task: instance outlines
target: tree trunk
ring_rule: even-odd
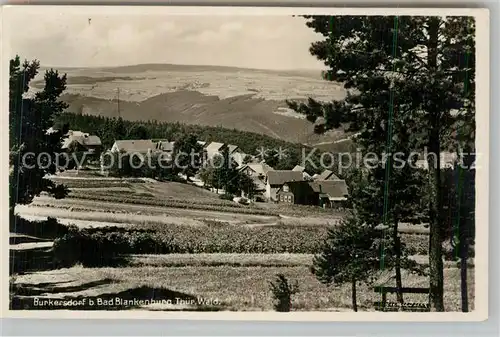
[[[461,273],[461,302],[462,312],[467,312],[469,311],[468,304],[468,292],[467,275],[468,269],[467,271],[468,251],[468,244],[465,242],[462,246],[462,250],[463,250],[460,262],[461,266],[460,265]]]
[[[429,171],[431,183],[430,189],[431,193],[429,220],[430,229],[429,242],[430,291],[431,310],[440,312],[444,311],[443,270],[441,227],[442,223],[440,214],[442,210],[441,187],[440,154],[440,113],[434,106],[437,104],[431,104],[429,113],[431,122],[429,126],[429,144],[430,152],[428,157]],[[438,38],[440,18],[432,16],[429,20],[428,65],[431,75],[437,70]]]
[[[357,296],[356,283],[356,279],[352,279],[352,303],[353,311],[356,312],[358,311],[357,304]]]
[[[401,250],[400,239],[398,235],[398,221],[396,221],[393,227],[393,240],[395,248],[395,272],[396,276],[397,298],[398,303],[402,306],[404,302],[403,295],[401,291],[402,286],[401,265]]]
[[[429,158],[429,166],[431,182],[431,196],[429,218],[430,229],[429,240],[429,256],[430,278],[430,289],[431,309],[434,311],[444,311],[444,303],[443,299],[444,295],[443,268],[443,257],[442,248],[441,227],[442,223],[440,215],[442,206],[441,203],[441,188],[439,139],[431,141],[431,152],[437,156],[434,160]]]

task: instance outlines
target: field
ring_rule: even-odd
[[[33,296],[67,299],[98,297],[102,299],[127,298],[126,295],[146,299],[152,299],[157,301],[171,299],[188,297],[202,298],[209,302],[217,302],[211,310],[237,310],[241,311],[264,310],[272,310],[272,299],[269,290],[269,282],[275,278],[276,273],[282,273],[291,280],[299,281],[300,292],[294,298],[292,310],[348,311],[351,304],[349,284],[338,287],[327,287],[318,282],[308,270],[309,257],[300,255],[244,255],[245,259],[237,255],[217,254],[201,256],[197,255],[172,255],[138,259],[132,266],[123,268],[86,268],[79,266],[54,271],[23,275],[15,278],[15,284],[23,289],[25,296],[19,301],[33,309]],[[459,269],[448,267],[445,271],[445,305],[447,311],[460,311]],[[372,301],[379,300],[379,295],[374,293],[369,286],[359,286],[359,310],[372,311]],[[150,310],[195,310],[205,306],[160,305],[144,307]],[[403,282],[407,286],[426,286],[428,281],[425,277],[409,276],[405,274]],[[406,296],[406,301],[427,302],[426,297],[422,295]],[[473,304],[473,269],[470,269],[470,300]],[[391,278],[389,273],[381,273],[380,282]],[[101,306],[93,309],[109,309],[111,306]],[[385,283],[395,285],[392,279]],[[140,309],[129,306],[128,309]]]
[[[18,214],[29,220],[41,220],[54,216],[60,224],[76,226],[78,231],[60,240],[67,231],[52,235],[39,230],[28,233],[11,233],[11,256],[20,259],[47,259],[51,254],[68,256],[71,265],[46,268],[34,267],[35,263],[20,274],[12,273],[11,282],[13,308],[35,309],[34,298],[103,300],[120,299],[124,300],[143,299],[153,300],[154,304],[109,303],[98,308],[80,304],[74,309],[214,310],[272,310],[272,298],[268,284],[280,273],[299,282],[300,292],[293,297],[292,310],[347,311],[351,308],[350,285],[326,286],[317,281],[309,270],[313,256],[318,252],[329,228],[336,225],[342,216],[342,212],[317,208],[257,203],[247,206],[221,199],[215,194],[196,186],[179,183],[163,183],[140,179],[124,179],[102,178],[86,174],[79,176],[64,174],[55,179],[73,189],[68,199],[57,200],[44,196],[37,197],[31,205],[16,208]],[[425,269],[427,264],[428,230],[425,226],[410,226],[402,224],[400,230],[403,243],[407,245],[412,258]],[[455,261],[445,261],[445,303],[447,311],[460,311],[460,273]],[[373,310],[372,302],[378,300],[380,295],[374,294],[371,286],[360,284],[358,288],[359,311]],[[428,286],[427,277],[403,272],[403,286]],[[378,275],[377,284],[394,285],[393,271],[383,270]],[[469,296],[472,307],[474,288],[474,264],[471,258],[469,269]],[[80,238],[86,240],[79,254],[68,255]],[[427,302],[427,298],[422,295],[406,296],[405,301]],[[126,256],[122,265],[113,265],[107,257]],[[102,257],[98,265],[93,265],[95,256]],[[177,304],[175,298],[183,299]]]

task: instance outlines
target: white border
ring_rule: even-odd
[[[305,15],[399,15],[474,16],[476,20],[476,128],[476,152],[483,154],[477,158],[476,183],[476,239],[475,278],[475,311],[468,313],[453,312],[431,313],[334,312],[292,312],[288,313],[266,312],[154,312],[134,310],[105,312],[101,311],[21,311],[8,309],[8,264],[9,248],[4,239],[9,237],[8,222],[8,162],[7,158],[8,144],[8,132],[1,133],[1,142],[3,146],[1,179],[3,188],[2,203],[5,207],[2,231],[2,290],[2,318],[81,318],[104,319],[165,319],[263,321],[313,321],[317,322],[352,321],[382,322],[393,321],[447,322],[452,321],[483,321],[488,318],[488,253],[489,139],[489,71],[490,65],[489,52],[489,9],[421,8],[334,8],[238,7],[213,7],[205,6],[195,7],[125,6],[121,7],[113,6],[5,6],[0,9],[2,17],[1,37],[9,36],[8,12],[20,10],[41,15],[46,10],[63,12],[67,14],[84,12],[89,14],[110,15]],[[8,61],[10,57],[8,39],[2,38],[1,100],[4,113],[0,115],[2,125],[8,125]]]

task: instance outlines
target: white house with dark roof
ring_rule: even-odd
[[[268,172],[274,169],[267,164],[263,163],[250,163],[244,164],[239,168],[241,173],[242,172],[246,173],[253,180],[256,187],[256,192],[260,193],[265,194],[266,188],[266,184],[267,172]]]
[[[134,153],[146,154],[155,151],[157,148],[157,143],[149,139],[147,140],[116,140],[111,149],[111,152],[118,152],[131,154]]]
[[[216,155],[220,155],[226,146],[224,143],[216,142],[210,142],[205,148],[206,155],[208,160],[212,160]]]
[[[64,150],[69,150],[86,151],[96,153],[100,151],[102,146],[101,140],[98,136],[83,132],[70,130],[63,139],[62,148]]]

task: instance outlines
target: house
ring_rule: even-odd
[[[277,200],[276,192],[286,183],[290,182],[299,181],[304,181],[303,177],[302,172],[295,171],[289,170],[271,170],[267,172],[266,187],[266,191],[265,195],[268,200]]]
[[[319,206],[326,208],[330,208],[340,206],[344,204],[347,199],[348,193],[348,188],[345,180],[334,180],[316,181],[310,182],[311,187],[313,188],[314,192],[318,194],[319,200]]]
[[[339,180],[339,179],[333,172],[329,170],[325,170],[320,174],[315,177],[314,180],[322,181],[329,180]]]
[[[268,172],[274,169],[263,162],[261,163],[249,163],[245,164],[240,167],[240,172],[245,172],[248,176],[252,178],[256,187],[256,194],[265,194],[266,188],[266,180],[267,172]]]
[[[317,205],[319,202],[318,195],[314,191],[312,187],[309,182],[305,181],[297,181],[295,182],[291,182],[285,183],[282,187],[278,189],[277,193],[277,201],[281,203],[297,204],[308,205]]]
[[[111,149],[111,152],[115,152],[131,154],[135,153],[140,154],[145,154],[150,153],[157,150],[157,143],[150,140],[116,140]]]
[[[208,160],[212,160],[215,156],[216,155],[220,155],[226,147],[226,145],[222,143],[216,142],[212,142],[206,146],[205,149],[206,155]]]
[[[329,208],[341,206],[347,200],[348,192],[347,185],[344,180],[327,180],[323,181],[298,181],[285,183],[276,193],[278,202],[283,203],[322,206],[320,207]]]
[[[157,145],[156,149],[166,152],[173,152],[174,150],[174,148],[175,142],[165,141],[159,141],[156,143]]]
[[[62,147],[63,150],[78,151],[84,151],[94,153],[99,153],[101,149],[102,145],[101,141],[99,137],[95,135],[91,135],[80,131],[76,131],[70,130],[68,132],[63,140]]]

